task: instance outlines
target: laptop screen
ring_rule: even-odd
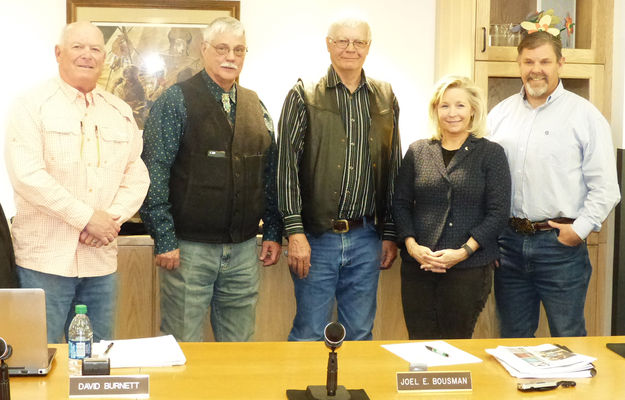
[[[12,355],[5,362],[9,366],[10,375],[43,375],[49,371],[55,349],[48,350],[47,341],[45,295],[43,289],[0,289],[0,308],[3,317],[0,323],[0,336],[13,348]]]

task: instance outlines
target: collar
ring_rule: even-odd
[[[210,93],[212,93],[215,98],[221,103],[222,93],[228,93],[231,101],[236,104],[237,82],[235,82],[230,90],[226,91],[213,80],[208,74],[205,69],[201,69],[201,75],[205,82]]]
[[[541,108],[546,106],[551,103],[564,94],[565,90],[561,79],[559,79],[559,82],[554,91],[548,97],[544,104],[543,104],[536,108]],[[524,102],[527,106],[532,107],[527,100],[527,95],[525,91],[525,87],[523,84],[519,93],[522,98]]]
[[[467,138],[459,148],[459,149],[467,145],[480,141],[483,138],[479,138],[474,135],[475,134],[469,133],[468,137]],[[439,139],[430,138],[429,142],[429,145],[437,146],[442,148],[442,141],[443,140]]]
[[[72,103],[79,99],[82,101],[87,100],[89,104],[95,104],[95,99],[99,96],[101,89],[97,86],[90,92],[85,94],[83,93],[66,82],[59,76],[57,76],[57,82],[61,90],[68,99]]]
[[[339,84],[344,86],[338,74],[334,69],[332,65],[328,68],[327,77],[327,88],[335,88]],[[371,93],[372,89],[365,75],[364,68],[361,73],[361,80],[359,85],[356,91],[360,89],[364,85]]]

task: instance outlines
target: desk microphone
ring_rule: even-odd
[[[0,336],[0,400],[10,400],[10,387],[8,365],[4,361],[10,357],[12,353],[12,347]]]
[[[324,330],[324,338],[326,346],[332,351],[329,354],[327,369],[327,379],[326,386],[308,386],[306,392],[307,398],[314,400],[349,400],[351,396],[344,386],[337,386],[338,380],[338,362],[336,350],[341,346],[345,338],[346,332],[344,326],[338,322],[332,322],[327,325]]]
[[[327,325],[324,330],[324,338],[326,346],[331,349],[328,360],[327,373],[327,380],[326,387],[328,396],[335,396],[336,394],[338,379],[338,360],[335,350],[341,346],[346,334],[345,329],[339,322],[332,322]]]

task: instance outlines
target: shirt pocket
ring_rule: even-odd
[[[47,164],[62,165],[78,163],[80,160],[81,133],[79,121],[73,121],[66,118],[43,118],[42,122],[44,133],[44,159]]]
[[[129,133],[122,129],[109,126],[98,126],[101,145],[100,152],[101,161],[100,166],[107,169],[124,170],[128,162],[130,150],[130,143]]]
[[[535,132],[535,152],[542,162],[548,162],[554,165],[561,165],[563,161],[568,164],[581,166],[582,161],[582,150],[577,138],[573,133],[575,131],[566,125],[542,129]]]

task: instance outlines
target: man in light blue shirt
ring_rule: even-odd
[[[500,319],[502,337],[533,337],[538,325],[540,302],[545,307],[552,336],[586,336],[584,306],[591,270],[585,239],[593,231],[597,231],[620,198],[610,126],[598,110],[588,101],[564,88],[558,76],[565,61],[562,56],[560,39],[542,30],[526,36],[518,47],[518,61],[523,87],[521,91],[498,104],[489,114],[488,123],[493,139],[504,147],[510,166],[512,181],[511,215],[509,227],[500,236],[500,266],[495,273],[495,293]]]

